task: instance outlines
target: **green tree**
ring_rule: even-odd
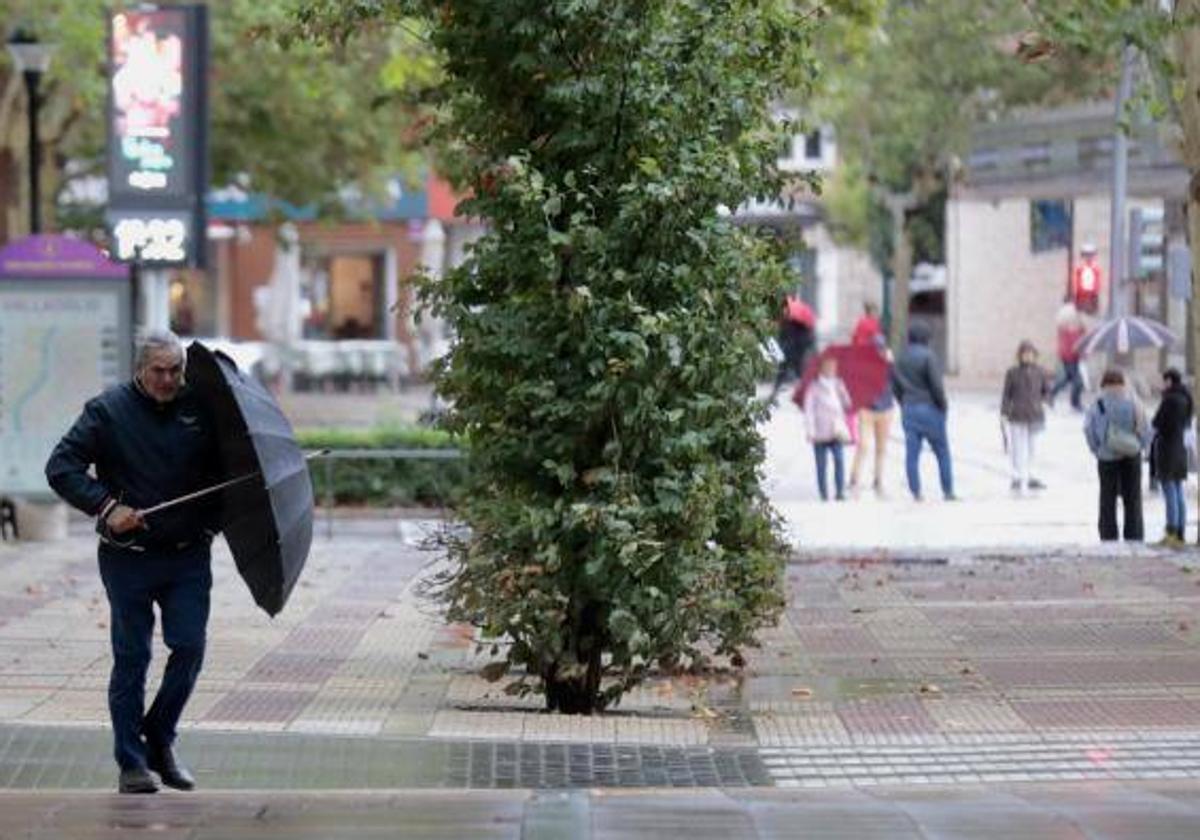
[[[297,39],[282,41],[276,34],[293,26],[294,0],[227,0],[211,6],[212,64],[210,143],[214,185],[237,185],[294,203],[336,208],[339,189],[356,185],[367,191],[379,188],[387,176],[420,169],[413,128],[422,103],[408,94],[425,87],[436,73],[427,44],[399,28],[362,34],[353,51]],[[46,218],[53,221],[56,200],[73,178],[103,174],[105,133],[105,10],[114,5],[104,0],[0,0],[0,21],[27,29],[58,46],[45,84],[43,110]],[[0,65],[0,149],[24,161],[24,98],[9,62]]]
[[[544,691],[548,708],[583,714],[607,706],[656,667],[700,666],[712,655],[736,656],[781,609],[782,544],[759,479],[764,446],[754,427],[762,412],[754,396],[762,342],[772,325],[785,269],[765,244],[721,214],[755,196],[778,196],[786,184],[774,164],[784,128],[772,120],[772,104],[782,91],[803,85],[811,18],[784,0],[422,0],[433,42],[443,54],[446,142],[474,194],[462,211],[488,221],[491,230],[461,268],[426,289],[429,301],[459,337],[439,376],[439,389],[454,402],[451,424],[468,443],[473,477],[458,512],[468,530],[447,545],[452,566],[442,589],[450,618],[474,624],[507,651],[494,671],[515,668],[513,691]],[[302,19],[310,31],[352,37],[352,24],[326,2],[315,2]],[[392,4],[392,14],[410,12],[414,4]]]
[[[821,42],[823,74],[817,112],[835,125],[840,148],[855,177],[834,184],[833,223],[856,241],[882,237],[861,229],[864,222],[885,226],[892,244],[881,252],[890,258],[896,304],[892,320],[892,341],[898,344],[906,330],[907,282],[914,258],[938,259],[942,251],[942,212],[955,160],[968,146],[972,125],[1014,106],[1085,97],[1097,87],[1078,51],[1064,51],[1049,61],[1033,65],[1018,60],[1014,52],[1019,37],[1034,21],[1020,0],[885,0],[853,22],[853,39]],[[861,201],[876,204],[875,212],[862,209]]]

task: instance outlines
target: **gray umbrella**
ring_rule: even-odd
[[[297,443],[290,423],[268,391],[258,382],[242,373],[230,358],[193,341],[188,350],[187,374],[190,385],[199,393],[211,409],[219,443],[222,476],[231,480],[251,476],[251,480],[237,480],[221,492],[221,526],[239,571],[259,606],[272,616],[281,611],[306,562],[312,539],[314,498],[307,460]]]
[[[1082,337],[1076,345],[1076,350],[1082,355],[1104,352],[1127,353],[1138,348],[1161,348],[1173,346],[1177,340],[1174,334],[1163,324],[1149,319],[1133,316],[1121,316],[1099,324]]]

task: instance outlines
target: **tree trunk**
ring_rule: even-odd
[[[906,219],[909,202],[905,197],[890,196],[887,203],[892,217],[893,243],[892,270],[893,275],[891,309],[890,344],[898,352],[906,343],[909,317],[910,295],[909,291],[912,268],[912,248]]]
[[[1192,25],[1178,34],[1175,39],[1176,57],[1182,72],[1183,92],[1180,103],[1180,114],[1182,134],[1182,157],[1191,174],[1187,203],[1187,219],[1188,241],[1192,256],[1190,315],[1189,328],[1192,332],[1190,368],[1194,379],[1200,376],[1200,259],[1196,256],[1200,245],[1200,26]],[[1175,13],[1178,20],[1194,19],[1200,15],[1200,0],[1178,0]],[[1198,496],[1198,510],[1200,510],[1200,494]]]
[[[573,651],[575,662],[585,666],[584,673],[563,678],[560,674],[560,662],[551,663],[543,672],[547,710],[568,714],[589,715],[604,708],[600,696],[604,642],[602,635],[602,620],[600,606],[594,602],[590,602],[582,608],[573,637]]]

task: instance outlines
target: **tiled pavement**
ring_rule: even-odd
[[[80,793],[68,797],[0,792],[0,840],[60,840],[71,836],[91,840],[127,840],[139,837],[174,840],[326,840],[460,838],[487,840],[659,840],[668,836],[704,840],[804,838],[808,840],[1043,840],[1192,840],[1200,823],[1200,787],[1194,783],[1161,782],[1132,784],[1018,785],[965,788],[940,787],[828,791],[791,791],[762,789],[675,791],[406,791],[385,793],[212,793],[183,796],[133,797]]]
[[[217,553],[210,651],[181,742],[213,786],[244,787],[255,762],[282,787],[342,786],[318,769],[334,748],[382,767],[401,754],[424,756],[425,768],[349,776],[361,787],[491,786],[555,787],[575,784],[876,786],[1059,780],[1200,778],[1200,576],[1190,555],[1132,551],[1009,558],[1001,554],[858,559],[800,558],[788,568],[789,610],[739,676],[651,681],[610,714],[580,720],[541,713],[535,700],[516,701],[479,677],[473,633],[441,622],[415,585],[433,558],[402,539],[318,540],[304,578],[285,612],[273,621],[256,611],[225,554]],[[112,780],[104,749],[107,613],[88,539],[54,545],[0,546],[0,746],[0,787],[108,786]]]

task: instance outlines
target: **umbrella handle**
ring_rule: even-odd
[[[256,471],[192,492],[141,510],[140,513],[145,516],[206,496],[227,488],[261,476],[261,471]],[[327,456],[331,450],[327,448],[306,454],[305,460],[311,460],[315,458]]]

